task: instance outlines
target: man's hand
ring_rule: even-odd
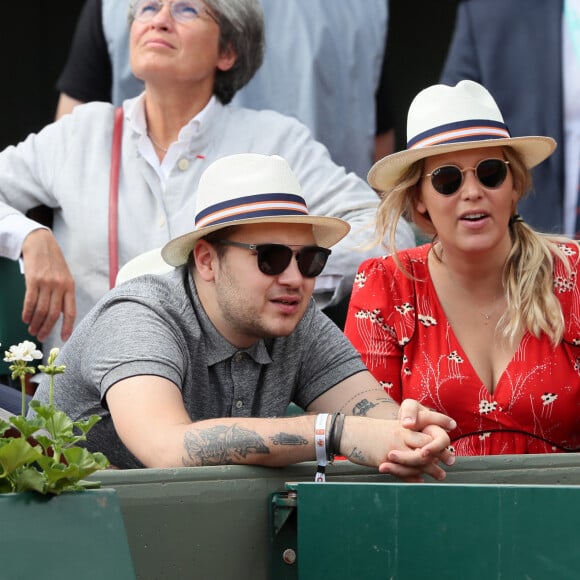
[[[389,473],[410,481],[422,481],[422,477],[416,477],[412,468],[420,468],[424,467],[423,471],[436,479],[444,479],[446,473],[439,465],[439,461],[450,467],[456,459],[449,449],[450,440],[447,432],[456,428],[456,422],[446,415],[429,409],[412,399],[407,399],[402,402],[399,411],[399,419],[403,427],[415,432],[419,432],[429,437],[428,443],[420,445],[413,445],[420,440],[411,438],[407,440],[409,446],[414,447],[412,452],[401,450],[393,450],[387,455],[388,460],[379,466],[379,471],[383,473]]]
[[[53,328],[62,312],[63,318],[61,337],[63,341],[67,340],[71,335],[76,314],[76,309],[73,279],[61,250],[51,231],[44,229],[33,230],[25,239],[22,248],[26,289],[22,315],[22,320],[29,325],[30,334],[37,337],[41,342],[45,340]]]
[[[422,481],[425,473],[437,479],[443,479],[446,474],[439,464],[441,460],[449,466],[454,462],[454,458],[447,448],[450,441],[446,431],[437,425],[430,425],[421,431],[412,430],[402,426],[401,421],[396,419],[374,419],[366,417],[346,416],[340,448],[341,454],[354,463],[375,467],[382,473],[388,473],[406,481]]]

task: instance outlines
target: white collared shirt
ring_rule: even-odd
[[[205,107],[180,130],[177,141],[171,143],[161,162],[158,157],[153,144],[148,135],[147,123],[145,115],[145,93],[142,93],[133,103],[126,113],[127,121],[135,132],[141,136],[138,142],[138,151],[153,168],[159,177],[163,191],[165,190],[171,172],[175,166],[182,158],[188,150],[191,140],[200,133],[203,123],[209,112],[215,105],[216,98],[213,94]]]

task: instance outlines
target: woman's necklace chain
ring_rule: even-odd
[[[479,313],[485,321],[485,325],[489,324],[491,317],[495,315],[497,311],[499,305],[504,295],[502,294],[493,301],[491,305],[491,309],[486,313],[479,309],[477,309]],[[441,254],[439,254],[437,250],[437,246],[433,243],[432,249],[434,256],[439,263],[443,264],[443,250],[441,247]]]
[[[147,132],[147,134],[149,138],[154,145],[156,147],[160,150],[166,153],[168,150],[168,148],[166,148],[161,145],[152,137],[151,133]]]
[[[492,316],[496,315],[498,308],[501,303],[501,302],[504,297],[503,295],[495,299],[492,303],[491,308],[488,313],[482,312],[484,311],[479,310],[479,312],[483,317],[485,320],[485,324],[488,324]]]

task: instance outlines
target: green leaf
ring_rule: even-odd
[[[101,482],[100,481],[88,480],[79,480],[77,483],[78,486],[85,490],[88,489],[96,489],[100,488],[101,484]]]
[[[42,468],[46,481],[46,491],[53,494],[59,494],[65,491],[74,491],[78,489],[77,482],[79,478],[79,473],[78,466],[54,462],[52,458],[44,457],[39,460],[39,464]]]
[[[88,487],[87,483],[83,482],[82,478],[87,476],[102,468],[100,463],[94,460],[90,452],[79,448],[74,448],[74,453],[70,454],[66,461],[71,461],[68,465],[51,461],[51,458],[44,457],[39,461],[47,480],[47,490],[51,493],[56,494],[68,491],[82,490]],[[79,463],[73,461],[78,459]],[[94,487],[93,482],[89,484]],[[78,451],[85,452],[79,454]]]
[[[78,466],[80,472],[91,470],[90,473],[97,470],[106,468],[109,464],[108,460],[101,452],[91,453],[86,448],[78,447],[73,447],[64,450],[63,455],[65,456],[66,460],[69,465],[73,464]],[[83,476],[88,475],[86,472]]]
[[[74,436],[73,431],[73,421],[63,412],[54,407],[46,406],[48,407],[40,406],[35,408],[36,414],[44,419],[44,427],[51,435],[55,440],[59,440],[65,438]]]
[[[110,466],[110,462],[106,456],[103,453],[99,452],[93,452],[92,454],[93,458],[95,461],[100,467],[100,469],[105,469],[109,467]]]
[[[27,419],[26,417],[18,416],[13,416],[10,420],[13,426],[17,428],[23,436],[25,438],[32,436],[35,432],[44,427],[44,420],[38,417]]]
[[[44,456],[38,459],[38,463],[42,468],[50,484],[53,483],[61,479],[74,477],[78,469],[76,465],[67,465],[64,463],[57,462],[51,457]]]
[[[5,445],[0,448],[0,461],[4,474],[10,474],[20,467],[32,463],[42,457],[41,451],[37,448],[32,446],[24,438],[13,438]]]
[[[53,439],[51,437],[41,434],[37,434],[34,438],[43,449],[45,454],[50,450],[51,450],[54,443]]]
[[[11,428],[11,425],[5,421],[1,419],[0,420],[0,436],[4,434],[7,430]]]
[[[91,428],[98,422],[101,420],[101,417],[97,415],[91,415],[88,419],[81,421],[74,422],[74,426],[78,428],[85,436]]]
[[[29,407],[36,411],[39,408],[45,408],[45,407],[40,401],[36,400],[31,400],[29,403]]]
[[[46,489],[46,479],[44,475],[36,469],[32,467],[27,467],[18,472],[18,474],[13,479],[14,491],[18,492],[31,491],[35,491],[39,493],[45,493]]]

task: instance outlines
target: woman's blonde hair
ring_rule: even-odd
[[[502,282],[506,292],[507,308],[498,323],[498,332],[512,344],[523,329],[527,329],[533,336],[539,337],[544,332],[555,346],[562,340],[565,323],[560,303],[554,293],[554,259],[561,260],[567,271],[571,271],[569,260],[559,245],[572,242],[569,238],[538,233],[522,220],[517,218],[510,220],[510,231],[512,246],[503,269]],[[389,248],[397,265],[406,275],[411,276],[403,267],[397,255],[395,231],[397,222],[401,216],[416,224],[421,230],[435,239],[437,233],[428,215],[419,213],[416,208],[420,190],[419,181],[423,172],[424,160],[420,160],[409,167],[391,190],[382,193],[376,220],[377,237],[381,240],[388,239]],[[518,202],[531,188],[532,184],[530,171],[516,152],[511,147],[502,147],[508,161],[515,189],[519,193]]]

